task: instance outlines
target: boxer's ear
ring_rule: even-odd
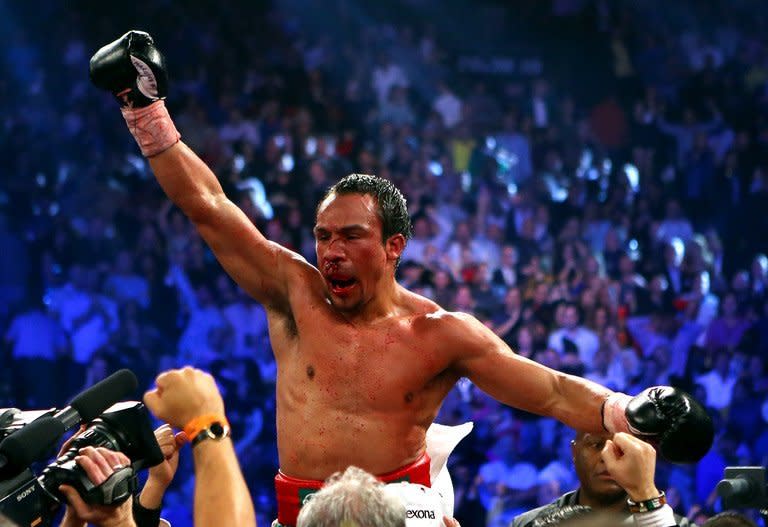
[[[402,234],[398,233],[389,237],[385,242],[385,249],[387,256],[389,260],[397,261],[403,253],[406,243],[405,237]]]

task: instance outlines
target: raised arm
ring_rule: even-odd
[[[224,409],[224,404],[213,377],[199,370],[188,367],[180,370],[169,370],[159,375],[156,380],[156,388],[145,394],[144,401],[148,409],[159,419],[178,429],[183,429],[192,446],[195,474],[194,523],[195,527],[223,526],[256,527],[256,522],[252,499],[239,465],[231,439]]]
[[[239,208],[226,197],[216,177],[200,158],[183,143],[165,107],[164,100],[168,90],[168,81],[164,59],[147,32],[131,31],[101,49],[90,59],[90,79],[99,87],[113,93],[121,103],[123,115],[130,131],[149,162],[159,183],[167,195],[191,220],[230,276],[246,291],[258,301],[272,307],[287,307],[288,284],[300,279],[310,267],[300,256],[265,238]]]
[[[288,285],[292,280],[300,280],[301,269],[310,266],[301,256],[264,237],[237,205],[226,197],[216,177],[199,157],[181,141],[172,147],[149,159],[153,172],[166,194],[187,216],[210,247],[225,270],[241,287],[259,302],[271,307],[281,307],[287,305]]]
[[[456,356],[455,367],[460,375],[467,377],[481,389],[504,404],[540,415],[553,417],[575,429],[596,433],[604,431],[601,414],[601,408],[611,391],[591,381],[556,371],[516,354],[498,337],[489,329],[473,317],[457,313],[449,315],[451,319],[445,325],[451,336],[446,338],[446,342],[453,342]]]

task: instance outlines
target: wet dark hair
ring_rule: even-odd
[[[340,180],[327,191],[321,203],[329,196],[333,194],[340,195],[354,194],[371,195],[376,199],[378,206],[378,213],[382,223],[382,243],[390,237],[396,234],[402,234],[407,241],[412,235],[412,226],[410,217],[407,210],[406,199],[398,188],[390,181],[373,175],[361,174],[350,174]]]

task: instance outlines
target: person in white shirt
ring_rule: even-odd
[[[107,277],[104,287],[105,293],[122,305],[130,301],[134,301],[143,309],[148,308],[150,300],[149,291],[149,285],[146,279],[135,272],[135,266],[132,254],[128,250],[123,250],[118,255],[115,261],[113,272]]]
[[[702,330],[696,341],[696,345],[705,346],[707,330],[718,314],[719,308],[719,298],[710,292],[710,279],[708,271],[703,271],[694,278],[691,292],[682,297],[687,304],[686,310],[690,319]]]
[[[517,272],[518,257],[516,248],[512,245],[504,245],[502,249],[499,266],[494,270],[493,279],[496,284],[506,287],[512,287],[516,285],[518,277]]]
[[[57,398],[54,388],[58,385],[55,381],[56,369],[53,362],[67,351],[67,339],[64,330],[55,318],[43,310],[42,306],[31,303],[27,308],[12,319],[4,337],[5,344],[10,349],[13,362],[13,371],[14,389],[19,405],[34,406],[47,406],[55,403]]]
[[[381,53],[378,59],[378,63],[372,73],[371,83],[376,94],[379,106],[382,106],[387,100],[392,87],[397,86],[407,88],[410,84],[402,68],[392,62],[386,53]]]
[[[439,94],[432,105],[433,110],[439,114],[446,129],[450,129],[460,122],[462,118],[463,102],[450,88],[446,83],[442,81],[438,83],[438,90]]]
[[[678,238],[685,242],[691,239],[694,233],[691,223],[684,215],[681,207],[678,201],[673,199],[667,202],[665,219],[661,222],[656,235],[659,241],[668,242],[674,238]]]
[[[580,319],[580,314],[579,307],[575,304],[569,303],[564,307],[563,318],[563,325],[549,336],[548,343],[548,347],[554,350],[561,355],[570,351],[571,346],[575,346],[575,350],[578,355],[581,362],[589,368],[593,363],[594,356],[599,348],[599,340],[597,335],[592,331],[583,326],[579,325]]]
[[[412,218],[413,228],[413,236],[406,247],[401,258],[402,261],[414,261],[422,264],[426,264],[428,259],[426,251],[428,247],[433,246],[442,251],[450,235],[452,226],[448,219],[436,213],[433,208],[429,207],[422,213],[418,213]]]
[[[177,288],[189,315],[186,326],[179,339],[177,360],[179,364],[186,364],[202,367],[208,367],[218,356],[226,354],[227,350],[218,344],[216,336],[222,336],[231,330],[221,310],[214,302],[211,292],[207,286],[202,285],[194,289],[184,270],[178,265],[174,264],[170,267],[166,282],[172,284]]]
[[[117,304],[106,296],[98,293],[99,275],[95,269],[88,270],[75,263],[70,270],[70,281],[62,287],[51,291],[49,295],[51,312],[55,314],[70,338],[72,347],[72,357],[75,362],[82,365],[87,364],[95,352],[108,343],[111,336],[119,327],[118,311]]]
[[[234,341],[232,351],[233,357],[244,359],[257,360],[265,351],[269,353],[268,329],[266,312],[263,306],[254,302],[225,275],[220,275],[216,282],[216,289],[223,306],[222,313],[233,332]]]
[[[732,397],[733,389],[738,379],[730,370],[730,357],[729,353],[725,351],[721,351],[716,355],[714,368],[708,373],[698,376],[694,381],[705,389],[707,406],[719,410],[724,410],[730,406]]]

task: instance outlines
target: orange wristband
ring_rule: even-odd
[[[183,430],[187,438],[190,443],[204,430],[208,429],[213,423],[219,423],[229,428],[229,423],[224,415],[214,414],[203,414],[192,419],[184,426]]]

